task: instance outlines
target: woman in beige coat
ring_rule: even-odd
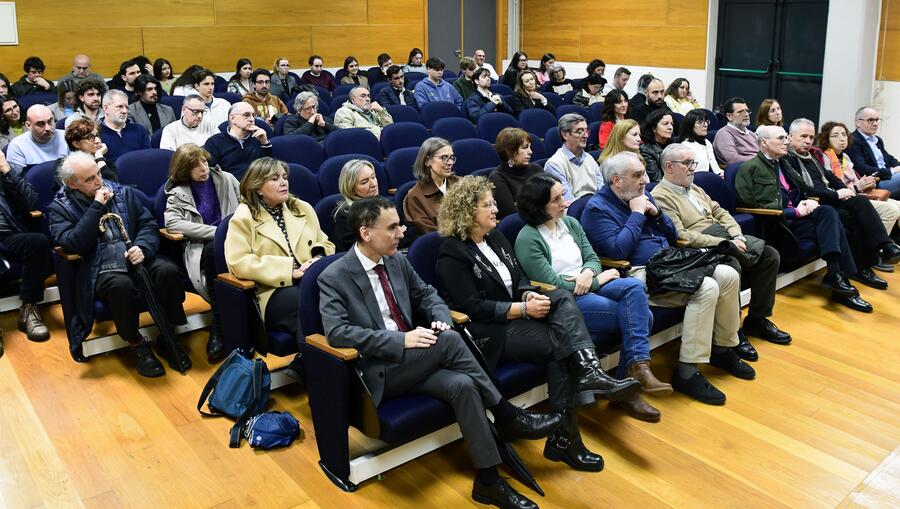
[[[210,168],[208,164],[209,152],[194,144],[185,144],[177,149],[170,165],[169,178],[164,187],[167,197],[165,215],[165,224],[168,232],[184,235],[183,262],[194,289],[210,303],[212,308],[212,319],[206,355],[212,360],[221,359],[225,354],[213,282],[216,277],[214,261],[214,235],[220,220],[235,211],[239,203],[239,183],[230,173],[224,172],[218,167]]]
[[[237,277],[255,281],[260,312],[267,329],[296,333],[299,301],[299,281],[309,267],[323,256],[333,254],[336,249],[321,229],[312,205],[290,195],[288,185],[288,166],[283,162],[264,156],[251,164],[240,185],[241,202],[231,220],[225,243],[225,257],[230,272]]]

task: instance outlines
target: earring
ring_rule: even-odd
[[[511,169],[514,165],[514,161],[511,159],[507,161],[507,164]]]

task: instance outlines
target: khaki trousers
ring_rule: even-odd
[[[872,200],[871,203],[883,223],[888,235],[890,235],[895,225],[900,225],[900,201],[889,199],[885,201]]]
[[[737,332],[740,326],[740,307],[739,303],[740,281],[739,273],[728,265],[718,265],[711,277],[705,277],[701,285],[695,293],[668,292],[650,297],[649,305],[669,308],[685,307],[679,361],[686,363],[708,363],[712,344],[720,346],[732,347],[738,344]],[[646,267],[635,267],[630,272],[631,276],[646,282]]]

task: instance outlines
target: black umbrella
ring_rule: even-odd
[[[170,366],[184,374],[191,366],[189,358],[185,358],[177,344],[173,328],[154,290],[154,284],[148,271],[142,263],[129,265],[140,292],[145,301],[150,314],[159,329],[161,344],[169,354]],[[130,249],[133,245],[121,219],[118,214],[110,212],[100,217],[99,228],[102,234],[106,232],[106,221],[112,221],[126,245],[126,249]]]

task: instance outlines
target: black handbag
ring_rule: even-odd
[[[720,244],[712,248],[668,247],[660,250],[649,259],[646,270],[647,274],[646,281],[650,296],[671,291],[692,294],[699,288],[704,278],[710,276],[714,271],[716,266],[727,262],[727,251],[731,242],[724,239]]]

